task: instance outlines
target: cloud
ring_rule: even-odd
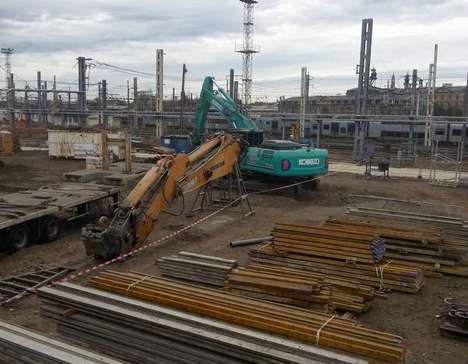
[[[165,73],[169,76],[166,80],[166,91],[170,96],[173,87],[179,88],[182,63],[186,63],[189,70],[187,86],[190,92],[198,93],[201,79],[206,75],[214,75],[222,84],[230,68],[235,68],[238,75],[241,71],[241,56],[234,52],[235,43],[242,40],[242,4],[236,0],[142,0],[135,2],[112,0],[53,1],[49,0],[17,0],[13,2],[3,1],[0,5],[0,45],[16,48],[12,65],[17,79],[34,80],[36,70],[42,70],[45,78],[51,79],[54,74],[61,80],[76,81],[76,56],[86,56],[100,61],[150,72],[154,70],[155,48],[165,49]],[[390,2],[382,0],[306,0],[260,0],[255,9],[255,42],[262,52],[254,56],[254,91],[261,95],[269,95],[273,99],[282,92],[286,95],[298,94],[299,73],[302,66],[307,66],[315,79],[313,92],[322,93],[343,92],[356,83],[354,73],[359,53],[361,18],[374,17],[374,30],[372,62],[382,76],[382,84],[394,71],[399,77],[416,67],[425,78],[435,42],[440,44],[440,74],[447,76],[446,81],[464,82],[468,62],[468,55],[466,25],[468,21],[468,0],[394,0]],[[92,83],[105,78],[116,93],[126,91],[123,87],[132,76],[96,68],[91,70]],[[152,78],[140,78],[141,87],[154,88]]]

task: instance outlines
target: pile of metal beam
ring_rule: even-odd
[[[225,289],[233,293],[280,303],[284,303],[306,308],[316,308],[317,304],[326,305],[330,311],[339,310],[360,313],[368,310],[375,293],[373,288],[361,285],[359,283],[337,278],[330,278],[326,274],[310,272],[282,267],[274,267],[270,265],[250,264],[246,267],[235,269],[230,273],[226,282]]]
[[[324,273],[332,277],[357,280],[361,284],[381,289],[388,289],[414,293],[419,291],[424,283],[424,276],[422,268],[403,261],[397,261],[387,257],[386,247],[381,247],[381,244],[385,244],[378,231],[370,229],[362,229],[351,226],[324,225],[320,227],[294,224],[277,223],[272,233],[273,238],[271,244],[259,248],[251,252],[251,262],[281,265],[296,269],[306,269],[310,271]]]
[[[163,276],[201,283],[220,287],[224,287],[224,282],[229,272],[237,266],[236,260],[229,260],[216,257],[184,252],[179,252],[177,254],[161,258],[157,260],[157,265]]]
[[[348,206],[348,212],[356,216],[373,217],[377,217],[384,219],[398,220],[399,221],[420,224],[428,224],[436,226],[455,227],[466,227],[467,222],[463,220],[463,218],[459,216],[441,215],[419,211],[418,212],[410,211],[396,210],[384,208],[379,208],[363,206]]]
[[[461,338],[467,340],[468,338],[468,302],[462,303],[457,302],[451,298],[447,298],[444,300],[444,304],[441,309],[440,322],[439,328],[441,333],[444,335],[452,337]]]
[[[81,348],[76,347],[23,328],[0,321],[0,363],[31,364],[111,364],[122,364],[124,363],[97,354]]]
[[[352,355],[357,355],[377,360],[393,363],[402,362],[404,354],[404,343],[401,337],[360,326],[353,320],[345,319],[314,311],[270,303],[265,301],[252,299],[224,292],[197,287],[143,274],[106,271],[88,280],[88,284],[95,288],[143,300],[181,310],[193,314],[219,320],[295,340],[300,340],[305,343],[318,345],[326,348],[345,351]]]
[[[283,223],[277,223],[272,232],[274,247],[288,253],[301,253],[311,255],[318,255],[322,257],[328,257],[345,262],[350,261],[368,264],[374,264],[380,262],[383,258],[385,250],[383,241],[377,235],[366,232],[339,229],[332,226],[313,226]]]
[[[255,301],[243,299],[244,306],[239,307],[241,298],[234,297],[225,310],[214,297],[225,294],[218,292],[140,275],[122,274],[137,278],[125,282],[123,296],[70,283],[61,283],[53,287],[43,287],[38,292],[41,299],[41,315],[56,320],[59,334],[68,338],[90,346],[131,363],[147,364],[211,363],[240,364],[244,363],[299,364],[368,364],[367,360],[334,352],[290,338],[273,335],[267,330],[260,331],[250,328],[251,312],[264,312],[270,305]],[[317,337],[319,344],[330,346],[342,337],[342,346],[351,345],[355,352],[359,347],[372,349],[374,354],[392,361],[402,356],[402,345],[398,337],[354,326],[354,321],[337,318],[325,325],[328,316],[318,314],[314,315],[282,306],[275,306],[277,312],[275,322],[267,315],[256,320],[263,328],[282,327],[295,333],[303,332],[300,338],[309,341]],[[212,318],[213,314],[196,315],[186,297],[193,290],[201,292],[201,296],[193,297],[192,304],[204,309],[210,307],[211,311],[226,315],[236,309],[238,325]],[[171,305],[167,300],[169,291],[154,287],[159,282],[172,287],[171,296],[176,299]],[[133,299],[125,296],[134,296],[165,303],[160,305]],[[116,288],[110,281],[106,286],[108,290]],[[322,332],[316,337],[317,328],[323,325]],[[367,340],[370,335],[374,341],[368,345]],[[355,332],[362,332],[358,342]],[[107,274],[96,279],[95,284],[104,278]],[[318,323],[312,324],[312,316]],[[112,273],[112,278],[118,274]]]
[[[420,269],[394,264],[390,260],[377,265],[352,262],[345,262],[328,257],[323,259],[320,255],[312,256],[308,254],[282,252],[275,248],[273,244],[268,244],[257,249],[252,249],[249,253],[251,262],[263,264],[267,264],[313,272],[324,273],[331,279],[338,279],[349,280],[367,286],[376,288],[380,291],[391,290],[410,293],[416,293],[421,289],[424,284],[424,274]]]
[[[448,225],[434,221],[416,221],[395,219],[391,217],[371,216],[363,216],[350,213],[342,218],[328,221],[326,225],[343,229],[365,231],[371,233],[378,234],[385,242],[386,251],[384,255],[395,262],[422,269],[427,276],[437,276],[441,273],[462,276],[468,276],[468,229],[462,225],[456,226]]]

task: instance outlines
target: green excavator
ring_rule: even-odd
[[[293,183],[308,180],[328,173],[328,150],[316,148],[291,141],[279,140],[267,140],[263,138],[264,133],[260,130],[255,122],[244,114],[236,103],[225,90],[216,84],[213,77],[206,77],[204,80],[195,117],[194,144],[199,145],[204,135],[209,108],[213,108],[219,113],[231,124],[233,129],[230,133],[238,137],[247,144],[246,151],[241,155],[240,166],[243,172],[260,178],[266,181],[281,184]],[[308,183],[304,183],[303,188],[312,189],[316,187],[317,179]]]

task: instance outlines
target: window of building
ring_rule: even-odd
[[[443,129],[438,129],[440,128],[436,129],[435,134],[438,135],[443,135],[445,134],[445,130]]]
[[[461,136],[462,132],[462,130],[460,129],[452,129],[452,136]]]
[[[323,127],[324,130],[329,130],[330,129],[330,125],[328,124],[324,124]]]

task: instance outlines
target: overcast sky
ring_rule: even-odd
[[[0,46],[16,48],[11,65],[19,86],[24,86],[22,80],[35,80],[36,70],[41,70],[44,79],[51,80],[55,73],[59,81],[73,84],[60,84],[61,88],[75,87],[77,79],[76,56],[85,56],[101,62],[151,73],[155,72],[155,48],[165,49],[165,95],[171,95],[173,86],[180,90],[180,75],[183,62],[187,64],[188,92],[198,93],[202,77],[212,75],[224,85],[229,68],[235,68],[237,74],[241,74],[241,56],[234,52],[235,43],[242,41],[242,4],[236,0],[82,0],[78,1],[64,0],[0,0]],[[368,17],[374,18],[372,62],[379,74],[378,86],[385,86],[393,71],[401,84],[403,75],[415,68],[419,69],[420,77],[427,78],[428,64],[432,62],[434,42],[439,44],[439,83],[448,82],[461,85],[466,83],[468,69],[468,0],[322,0],[260,0],[255,9],[255,42],[262,51],[255,56],[253,66],[254,100],[267,96],[271,99],[299,94],[300,67],[307,66],[313,78],[312,94],[341,94],[356,84],[355,66],[358,62],[361,20]],[[90,80],[92,84],[107,78],[111,93],[126,94],[125,83],[132,75],[110,71],[98,67],[91,69]],[[154,89],[154,80],[149,76],[139,78],[141,89]],[[91,84],[90,94],[97,88]]]

